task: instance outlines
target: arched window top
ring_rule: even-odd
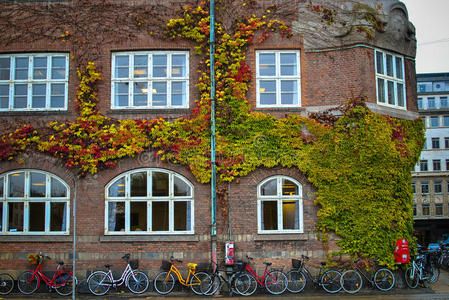
[[[68,185],[61,179],[55,175],[44,171],[31,169],[26,169],[22,170],[17,170],[1,174],[0,175],[0,199],[49,199],[47,198],[56,199],[68,199],[70,196],[70,190]]]
[[[186,178],[181,175],[174,172],[162,169],[150,168],[143,169],[136,169],[122,174],[113,179],[106,187],[106,198],[176,198],[193,198],[193,186]]]
[[[299,182],[292,178],[287,176],[277,175],[278,176],[273,176],[266,179],[261,182],[258,187],[258,197],[284,197],[286,198],[291,197],[302,197],[302,186]]]

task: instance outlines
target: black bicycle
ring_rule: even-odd
[[[214,270],[211,273],[211,264],[205,263],[200,263],[198,267],[200,269],[203,271],[208,271],[210,276],[210,281],[201,284],[201,290],[203,294],[208,296],[216,294],[217,292],[221,290],[222,286],[226,283],[227,287],[229,291],[229,296],[231,297],[235,294],[239,294],[234,287],[234,282],[236,275],[240,275],[244,271],[239,271],[239,268],[231,273],[227,278],[223,275],[223,271],[219,269],[218,265],[213,260],[212,262],[215,266]],[[247,274],[245,275],[248,276],[247,281],[249,281],[249,275]]]
[[[313,276],[311,272],[307,269],[303,261],[309,260],[309,256],[302,255],[302,260],[296,259],[292,259],[292,263],[293,269],[289,271],[286,275],[288,281],[287,290],[292,293],[298,293],[302,291],[305,287],[307,283],[307,277],[311,280],[315,286],[319,286],[329,293],[336,293],[340,291],[341,287],[340,282],[341,274],[338,270],[330,269],[326,268],[326,262],[320,262],[320,269],[317,275]]]
[[[13,290],[14,286],[14,280],[11,275],[4,273],[2,274],[0,274],[0,295],[6,295],[10,293]]]
[[[355,293],[359,291],[362,287],[363,283],[362,276],[373,286],[383,291],[388,291],[392,289],[395,283],[395,279],[394,275],[392,271],[386,268],[379,268],[376,261],[373,261],[373,265],[375,265],[375,272],[369,273],[363,270],[364,268],[361,267],[360,260],[355,260],[354,263],[355,268],[352,270],[348,270],[343,273],[341,277],[341,285],[344,290],[349,293]]]

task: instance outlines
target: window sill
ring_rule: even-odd
[[[62,111],[54,111],[50,110],[46,111],[17,111],[11,110],[13,111],[0,111],[0,117],[23,116],[40,116],[59,115],[71,115],[71,112],[66,111],[68,110]]]
[[[182,108],[174,108],[162,107],[160,108],[150,108],[138,109],[134,108],[124,109],[113,109],[107,112],[107,114],[115,115],[116,114],[160,114],[162,110],[165,113],[184,113],[189,112],[190,109],[188,107]]]
[[[199,242],[199,236],[195,235],[161,235],[157,236],[145,235],[105,235],[100,237],[100,242]]]
[[[304,241],[309,239],[307,234],[302,233],[294,234],[290,234],[292,233],[288,234],[259,234],[255,236],[255,240],[258,241]]]
[[[72,242],[73,240],[73,236],[67,235],[63,236],[59,235],[0,235],[0,242],[45,242],[43,243],[49,242],[53,243],[56,242]]]

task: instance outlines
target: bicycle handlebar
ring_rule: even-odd
[[[130,257],[130,253],[127,253],[121,258],[128,261]]]
[[[310,258],[309,257],[305,255],[301,255],[301,257],[305,260],[309,260]]]
[[[255,258],[249,257],[246,253],[246,258],[249,260],[253,260]]]
[[[176,261],[180,263],[182,263],[182,260],[176,259],[172,256],[171,255],[170,260],[173,261],[171,262]]]

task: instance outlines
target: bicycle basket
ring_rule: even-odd
[[[199,271],[208,273],[212,272],[212,265],[209,263],[199,263],[197,267],[196,266],[196,271]]]
[[[160,269],[164,271],[169,271],[172,265],[172,263],[168,261],[163,260]]]
[[[39,261],[40,258],[38,254],[34,255],[33,254],[29,254],[28,256],[28,260],[30,264],[35,265],[36,265],[40,262]]]
[[[134,259],[136,260],[130,260],[129,263],[131,267],[133,270],[138,269],[139,265],[139,263],[138,259]]]
[[[300,260],[296,259],[292,259],[292,265],[294,269],[298,269],[302,268],[303,262]]]

